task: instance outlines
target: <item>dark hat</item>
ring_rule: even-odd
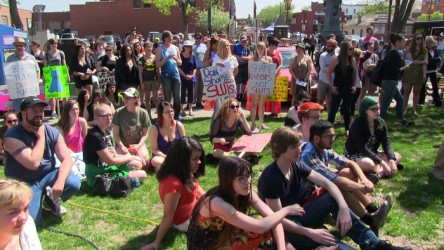
[[[47,103],[43,101],[39,98],[35,96],[32,96],[24,98],[20,106],[20,110],[22,111],[29,107],[30,107],[34,106],[38,104],[42,104],[45,107],[49,105]]]
[[[296,49],[297,48],[305,49],[305,44],[303,43],[299,43],[296,45]]]

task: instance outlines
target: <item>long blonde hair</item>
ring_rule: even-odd
[[[228,120],[229,111],[231,103],[232,102],[237,102],[239,106],[239,102],[234,98],[231,98],[231,97],[225,100],[224,100],[219,111],[216,116],[216,120],[218,118],[222,121],[226,121],[227,118]],[[239,116],[239,114],[236,115]]]
[[[257,50],[263,49],[264,51],[265,60],[267,60],[267,49],[266,51],[267,47],[266,44],[263,42],[259,42],[258,44],[257,42],[256,49],[256,53],[254,53],[253,59],[254,61],[258,61],[262,59],[258,56]]]
[[[32,190],[30,189],[28,185],[23,182],[13,179],[7,179],[5,180],[0,180],[0,209],[10,205],[15,205],[20,203],[26,201],[30,202],[32,198],[33,194]]]
[[[223,38],[219,40],[218,45],[217,51],[216,54],[217,56],[223,59],[226,59],[232,56],[231,52],[231,48],[228,49],[228,54],[226,58],[224,56],[224,47],[228,45],[229,46],[230,46],[230,42],[226,39],[223,39]]]

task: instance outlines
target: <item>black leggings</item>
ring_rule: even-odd
[[[182,80],[181,83],[181,103],[184,104],[189,103],[193,103],[194,97],[194,82],[190,80]],[[188,97],[186,100],[186,96]]]
[[[353,97],[352,89],[350,88],[344,88],[338,87],[337,89],[339,93],[340,94],[336,95],[332,94],[331,107],[331,109],[328,115],[328,121],[332,123],[334,123],[336,114],[338,110],[340,105],[341,105],[341,109],[342,113],[344,117],[344,124],[345,130],[348,130],[349,128],[351,117],[351,105]],[[341,104],[341,100],[342,100],[342,104]]]
[[[432,89],[433,93],[432,96],[434,104],[436,107],[440,107],[442,106],[442,102],[440,98],[439,92],[438,83],[437,73],[435,72],[431,73],[427,73],[426,76],[426,80],[421,89],[419,101],[418,103],[420,104],[424,104],[425,103],[426,91],[426,86],[427,80],[429,77],[432,85]]]

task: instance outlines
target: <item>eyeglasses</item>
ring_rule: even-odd
[[[24,45],[20,45],[22,44],[18,45],[15,45],[15,47],[24,47]]]
[[[113,50],[109,49],[104,50],[107,52],[111,52]]]
[[[238,105],[230,105],[230,109],[236,109],[234,108],[239,109],[240,106]]]
[[[324,138],[333,139],[333,141],[336,137],[336,134],[328,134],[330,135],[320,136]]]
[[[253,173],[249,173],[249,174],[238,176],[237,179],[238,180],[240,184],[246,184],[247,180],[251,180],[254,176]]]
[[[194,38],[197,40],[201,40],[203,38],[199,37]]]
[[[113,117],[113,114],[103,114],[101,115],[97,115],[100,117],[105,117],[109,118]]]
[[[18,119],[14,119],[12,120],[7,120],[8,125],[9,124],[16,123],[18,122]]]
[[[371,111],[376,113],[377,112],[381,109],[378,107],[374,107],[376,108],[369,108],[370,111],[371,109]]]

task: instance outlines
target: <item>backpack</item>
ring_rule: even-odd
[[[376,66],[372,71],[370,78],[370,82],[375,85],[381,87],[382,80],[383,76],[384,70],[385,65],[384,60],[379,60]]]

